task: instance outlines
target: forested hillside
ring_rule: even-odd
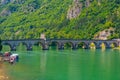
[[[41,33],[43,33],[45,34],[47,38],[62,38],[81,39],[102,39],[99,37],[104,36],[102,37],[107,37],[106,39],[120,38],[120,1],[118,0],[0,0],[0,35],[1,39],[30,39],[39,38]]]

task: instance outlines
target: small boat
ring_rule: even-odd
[[[9,61],[9,60],[11,53],[12,52],[5,52],[3,55],[3,60],[5,61]]]
[[[14,54],[10,55],[9,63],[10,62],[11,63],[18,62],[19,61],[19,57],[18,54]]]
[[[11,52],[5,52],[4,54],[0,55],[0,61],[8,61],[10,63],[18,62],[19,60],[19,55],[15,53],[12,54]]]

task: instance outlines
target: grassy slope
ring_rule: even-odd
[[[8,4],[2,8],[12,6],[18,7],[15,12],[13,12],[10,16],[6,17],[1,17],[0,20],[4,22],[1,22],[0,26],[1,32],[0,30],[1,38],[4,39],[14,39],[33,38],[39,38],[40,33],[45,33],[48,39],[49,38],[65,38],[84,39],[92,39],[96,33],[107,28],[112,27],[116,28],[115,34],[110,37],[112,38],[116,38],[120,37],[120,32],[119,34],[120,27],[119,29],[120,13],[120,5],[113,1],[105,1],[100,4],[102,5],[98,5],[96,1],[93,1],[89,7],[87,8],[83,8],[82,12],[79,17],[75,18],[76,19],[69,20],[66,18],[68,7],[72,4],[72,0],[57,0],[59,1],[53,0],[35,0],[38,1],[37,4],[38,6],[35,11],[31,12],[26,8],[26,5],[31,4],[32,4],[34,0],[25,0],[27,1],[23,4]]]

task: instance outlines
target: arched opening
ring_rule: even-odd
[[[104,50],[106,49],[106,46],[104,42],[103,41],[100,45],[101,49]]]
[[[118,47],[116,43],[111,43],[110,46],[112,48]]]
[[[16,46],[16,50],[19,51],[26,51],[27,47],[26,48],[26,44],[21,42],[21,44],[20,42],[18,46]]]
[[[32,47],[32,48],[34,51],[38,51],[43,49],[43,44],[40,42],[36,42]]]
[[[64,44],[64,49],[72,49],[73,47],[73,43],[71,42],[67,42],[65,43]]]
[[[11,45],[8,43],[4,43],[6,44],[2,45],[2,50],[3,52],[10,51],[11,51]]]
[[[57,42],[52,42],[50,43],[49,44],[49,49],[54,49],[52,50],[57,49],[58,49],[59,43]]]
[[[78,42],[78,49],[83,49],[87,48],[87,46],[84,42],[80,42],[79,44]]]
[[[110,44],[106,43],[108,42],[103,42],[105,46],[105,49],[111,48]]]
[[[91,42],[89,46],[91,50],[92,49],[96,49],[96,47],[97,47],[95,42]]]

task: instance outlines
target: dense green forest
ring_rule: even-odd
[[[111,32],[111,33],[107,38],[107,39],[120,38],[120,1],[118,0],[7,0],[0,0],[0,35],[1,39],[30,39],[39,38],[41,33],[43,33],[45,34],[47,38],[55,38],[60,39],[58,38],[77,39],[94,39],[95,36],[101,31],[106,30],[110,28],[112,28],[115,30]],[[73,11],[78,8],[78,13],[76,13],[75,17],[69,18],[67,17],[68,13],[70,15],[72,14],[72,10],[70,14],[69,12],[73,6],[77,6],[73,9]]]

